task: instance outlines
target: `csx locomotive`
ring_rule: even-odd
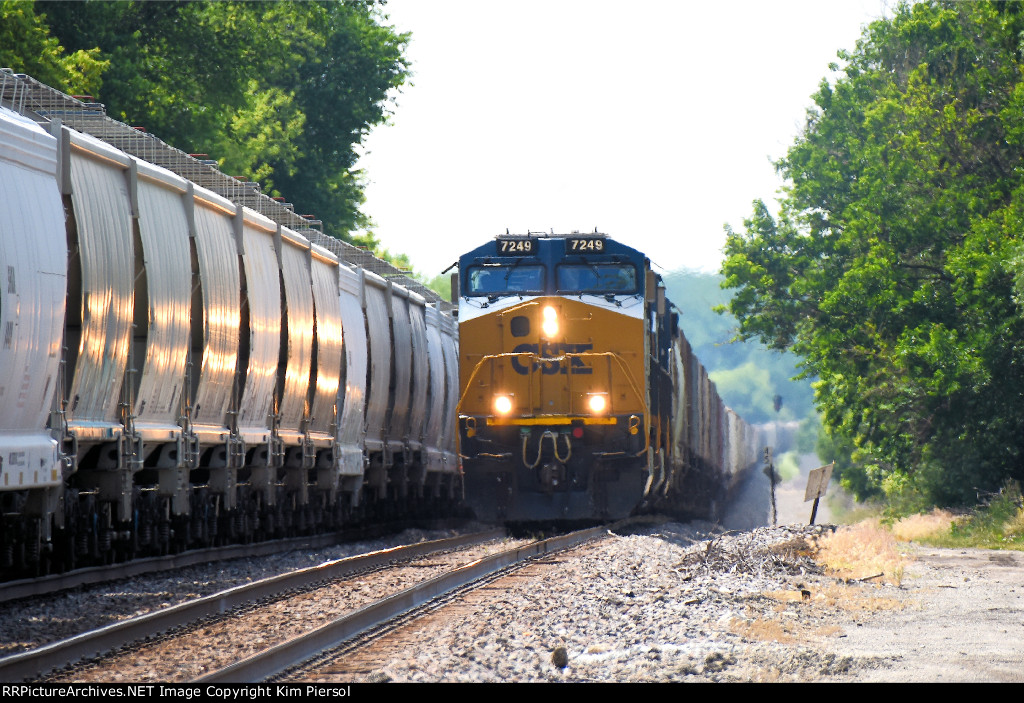
[[[616,519],[644,509],[689,516],[710,516],[741,474],[758,460],[757,432],[724,405],[679,327],[679,313],[666,298],[663,282],[642,253],[598,232],[594,233],[503,235],[463,255],[459,260],[460,398],[458,409],[458,433],[467,500],[480,519],[514,522]]]

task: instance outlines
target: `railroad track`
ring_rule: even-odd
[[[188,551],[177,554],[143,558],[127,562],[87,567],[68,572],[40,577],[14,580],[0,583],[0,603],[51,594],[71,589],[166,571],[170,571],[194,565],[243,558],[264,556],[281,552],[302,549],[317,549],[337,543],[339,538],[332,533],[316,536],[288,539],[252,544],[241,544]]]
[[[204,648],[203,639],[232,617],[273,607],[287,601],[296,594],[332,588],[344,595],[347,590],[358,595],[358,575],[373,571],[404,569],[421,579],[425,568],[446,568],[442,566],[429,567],[431,560],[441,561],[438,555],[458,561],[458,550],[484,549],[504,538],[504,529],[403,546],[346,558],[260,580],[114,624],[31,650],[0,659],[0,681],[30,680],[49,674],[52,680],[114,680],[104,678],[104,672],[117,674],[118,656],[114,650],[131,648],[129,658],[140,660],[139,650],[149,647],[164,646],[182,636],[198,638],[200,651]],[[159,681],[190,680],[191,675],[184,678],[155,670],[147,672],[122,673],[121,680],[143,680],[150,676]],[[91,658],[91,663],[69,670],[75,663]],[[156,641],[144,645],[134,644],[147,639]]]
[[[326,683],[368,681],[385,682],[387,678],[383,671],[387,663],[395,658],[407,659],[415,655],[425,633],[433,632],[448,622],[460,621],[468,624],[478,622],[478,606],[520,584],[538,583],[548,571],[565,562],[555,554],[548,553],[532,560],[510,566],[465,587],[456,589],[445,595],[366,631],[334,648],[319,655],[297,667],[270,678],[270,682],[303,681]]]
[[[538,559],[578,545],[630,524],[632,520],[623,520],[611,526],[601,526],[569,533],[519,546],[484,558],[425,581],[335,620],[314,631],[298,636],[246,659],[203,676],[199,681],[206,683],[233,682],[257,682],[267,680],[323,680],[319,673],[325,671],[332,675],[352,673],[353,670],[331,664],[340,656],[349,656],[365,647],[370,648],[376,645],[379,637],[393,632],[403,625],[415,626],[414,621],[439,607],[438,599],[452,599],[457,595],[487,587],[488,583],[527,562],[538,564]]]
[[[397,533],[409,525],[383,523],[372,527],[347,530],[300,537],[196,549],[167,555],[139,558],[124,562],[84,567],[67,572],[0,582],[0,604],[31,597],[36,597],[76,588],[166,571],[171,571],[200,564],[263,556],[298,550],[315,550],[345,542],[379,537],[383,535]],[[451,520],[438,520],[426,529],[443,529]]]

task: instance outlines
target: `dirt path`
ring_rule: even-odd
[[[913,559],[905,569],[902,586],[883,586],[872,589],[875,597],[895,599],[900,607],[861,612],[841,625],[844,631],[836,638],[828,638],[820,644],[837,655],[876,658],[878,668],[857,671],[854,676],[832,679],[867,682],[1024,682],[1024,554],[1019,552],[971,549],[967,550],[911,547]]]
[[[841,606],[825,616],[834,633],[806,642],[820,651],[875,662],[872,668],[855,667],[849,675],[822,677],[818,680],[873,682],[1024,682],[1024,553],[1014,551],[943,549],[912,545],[906,548],[910,557],[901,586],[862,584],[846,586],[846,596],[838,599]],[[766,477],[759,472],[750,476],[721,522],[726,529],[746,529],[770,522],[770,492]],[[800,460],[801,476],[776,487],[778,524],[808,523],[812,504],[803,502],[807,472],[820,464],[815,456],[805,455]],[[817,523],[830,523],[833,518],[825,501],[820,502]],[[808,623],[823,624],[821,612],[808,614]],[[838,490],[834,483],[829,493]]]

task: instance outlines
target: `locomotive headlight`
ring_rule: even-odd
[[[511,395],[497,395],[494,399],[494,409],[498,415],[507,415],[513,410],[513,403]]]
[[[556,309],[551,306],[545,306],[542,312],[543,318],[541,327],[543,332],[546,337],[551,338],[558,334],[559,328],[557,313]]]
[[[607,395],[603,393],[593,393],[588,394],[587,405],[592,414],[602,414],[608,409],[608,402]]]

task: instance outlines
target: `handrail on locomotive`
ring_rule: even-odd
[[[650,412],[645,396],[621,356],[615,352],[566,352],[557,356],[547,357],[528,351],[484,355],[475,365],[466,381],[457,406],[457,415],[460,422],[471,421],[475,424],[475,417],[462,414],[462,407],[467,394],[484,364],[489,362],[492,378],[494,374],[494,363],[502,359],[526,357],[529,363],[520,364],[528,370],[527,386],[532,394],[533,388],[533,375],[541,370],[541,364],[559,363],[576,358],[607,358],[610,366],[612,358],[616,361],[626,380],[643,409],[644,434],[645,440],[644,447],[632,455],[641,456],[648,452],[650,445]],[[572,374],[568,374],[569,413],[565,415],[550,416],[529,414],[514,418],[487,418],[487,424],[492,425],[510,424],[523,426],[533,424],[570,425],[574,419],[585,424],[615,424],[618,420],[614,417],[588,416],[575,412],[573,405],[575,396],[572,392]],[[628,431],[635,434],[640,430],[635,422],[641,418],[630,414]],[[527,435],[523,435],[523,463],[533,469],[539,461],[532,464],[526,460],[526,445]],[[528,400],[528,407],[533,407],[532,395]],[[612,377],[612,371],[609,367],[609,381]],[[463,459],[472,457],[460,454]],[[538,446],[538,457],[540,453],[540,440]]]

